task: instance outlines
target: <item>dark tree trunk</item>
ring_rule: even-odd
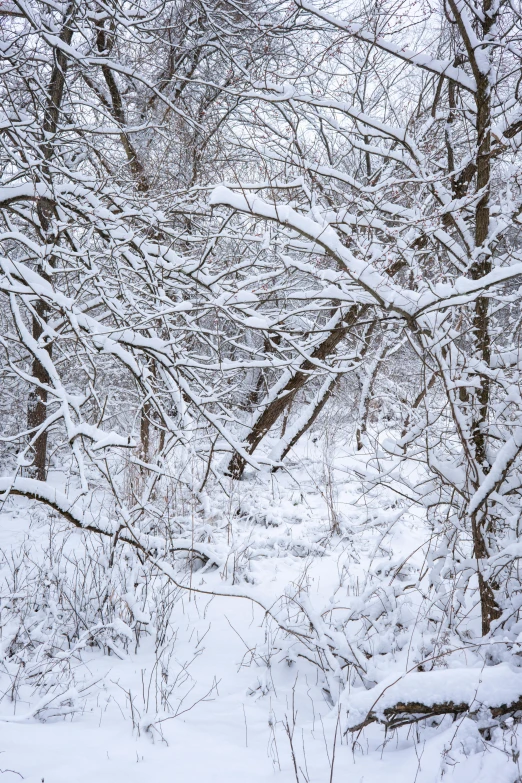
[[[305,360],[298,369],[290,378],[277,397],[261,411],[244,442],[247,452],[252,454],[265,436],[270,431],[281,415],[293,401],[298,393],[306,384],[315,368],[314,360],[322,361],[332,354],[351,329],[355,324],[360,314],[360,308],[352,306],[337,327],[330,332],[324,341],[315,348],[311,355],[311,360]],[[229,463],[227,473],[234,478],[240,479],[244,471],[246,464],[244,457],[235,452]]]
[[[484,58],[487,62],[488,52],[483,48],[481,52],[476,52],[463,19],[455,5],[454,0],[450,0],[450,5],[467,52],[476,83],[476,193],[480,196],[475,209],[475,248],[481,249],[470,269],[472,280],[479,280],[492,271],[491,249],[487,247],[490,226],[491,148],[491,90],[488,73],[484,73]],[[487,509],[480,515],[472,514],[471,523],[474,554],[477,564],[483,635],[489,633],[492,622],[500,617],[501,612],[494,595],[494,585],[483,576],[480,562],[488,557],[486,537],[494,532],[488,520]],[[485,375],[480,375],[478,389],[468,396],[473,399],[471,436],[473,445],[476,475],[472,480],[475,491],[490,469],[487,452],[487,446],[490,397],[490,379]],[[479,297],[476,301],[472,321],[475,357],[489,366],[491,357],[489,302],[487,297]],[[492,12],[492,0],[483,0],[481,25],[483,41],[487,40],[499,12]]]
[[[53,138],[57,131],[65,84],[67,65],[67,59],[62,50],[58,49],[55,52],[55,64],[52,71],[47,96],[47,101],[42,128],[43,132],[43,140],[41,145],[44,161],[42,171],[43,179],[49,181],[49,163],[53,155]],[[44,424],[47,413],[47,390],[38,385],[29,393],[27,418],[29,428],[37,430]],[[53,234],[52,221],[54,214],[54,205],[47,199],[41,199],[36,207],[42,236],[47,244],[52,244],[57,240]],[[42,481],[46,480],[48,432],[44,430],[34,443],[34,453],[33,472],[35,478]],[[43,332],[43,327],[48,315],[48,307],[40,298],[35,305],[35,314],[32,320],[32,335],[38,342]],[[66,11],[64,24],[59,38],[68,45],[71,43],[73,33],[71,23],[75,7],[72,2]],[[48,385],[50,379],[47,371],[38,358],[34,356],[32,364],[32,374],[38,383]],[[43,269],[39,269],[39,274],[50,282],[50,278]],[[48,260],[50,266],[54,268],[56,261],[52,255]],[[49,343],[45,348],[51,357],[52,347]]]

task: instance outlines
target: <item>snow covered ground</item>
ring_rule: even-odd
[[[405,589],[422,567],[428,533],[423,516],[385,492],[367,495],[340,458],[335,471],[327,473],[320,453],[311,446],[290,475],[250,477],[234,488],[232,500],[210,495],[207,510],[208,539],[220,552],[229,552],[221,568],[184,571],[182,579],[204,593],[175,591],[162,645],[155,633],[143,633],[136,647],[134,629],[120,620],[120,638],[130,637],[127,646],[114,642],[112,649],[86,644],[72,658],[73,679],[46,681],[45,687],[21,686],[16,702],[9,696],[16,670],[5,663],[12,617],[6,561],[2,571],[2,699],[0,705],[0,780],[54,783],[121,782],[279,783],[378,783],[385,778],[388,783],[513,783],[518,777],[516,729],[480,732],[481,721],[461,716],[438,719],[439,725],[415,725],[387,733],[377,722],[355,733],[349,730],[371,710],[382,710],[397,700],[472,700],[505,703],[511,693],[522,692],[522,675],[510,664],[501,662],[485,673],[480,658],[449,651],[442,668],[424,672],[415,666],[426,637],[418,631],[422,609],[418,591]],[[322,617],[331,639],[341,634],[345,645],[360,645],[355,657],[363,662],[365,687],[341,672],[341,678],[330,675],[330,695],[316,655],[305,656],[301,642],[283,633],[258,605],[246,598],[211,595],[232,588],[275,610],[281,596],[301,601],[319,629]],[[58,540],[67,527],[26,501],[10,499],[0,514],[1,547],[7,556],[29,540],[45,561],[52,529]],[[362,642],[360,619],[352,621],[356,629],[350,638],[346,617],[366,604],[375,632]],[[67,534],[61,558],[79,557],[85,548],[81,532]],[[56,607],[45,607],[39,662],[45,659],[45,630]],[[60,700],[71,705],[69,714],[53,714]],[[376,596],[383,604],[383,613],[372,610]],[[394,593],[396,603],[385,612],[384,605]],[[68,686],[75,689],[68,702],[62,697]],[[318,635],[319,649],[326,638]],[[17,600],[23,600],[23,584]]]

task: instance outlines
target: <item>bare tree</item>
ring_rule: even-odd
[[[328,61],[323,40],[320,52],[322,73],[329,73],[309,89],[297,77],[291,86],[276,80],[257,96],[265,103],[267,118],[278,113],[292,115],[293,128],[303,125],[302,135],[284,155],[272,151],[272,157],[304,171],[310,180],[300,203],[295,197],[292,204],[219,188],[212,201],[276,225],[286,244],[299,240],[333,260],[340,271],[333,279],[344,296],[376,308],[381,322],[401,322],[403,334],[437,383],[430,382],[430,400],[445,412],[432,417],[423,391],[426,418],[420,430],[417,422],[390,452],[390,459],[402,460],[406,444],[418,453],[419,439],[427,445],[425,466],[441,492],[433,502],[439,513],[447,502],[471,533],[482,615],[482,631],[485,636],[503,613],[498,569],[493,573],[488,564],[506,534],[499,529],[499,509],[518,495],[518,433],[511,395],[514,365],[499,357],[514,349],[518,339],[514,332],[498,328],[510,321],[517,300],[513,286],[518,276],[520,195],[518,185],[520,110],[516,86],[521,70],[517,47],[519,17],[509,4],[471,6],[450,2],[439,31],[429,14],[409,35],[409,44],[405,47],[395,15],[372,17],[363,9],[357,19],[341,19],[307,2],[299,2],[332,41],[336,33],[341,37]],[[368,71],[364,91],[350,55],[352,41],[363,47]],[[407,78],[410,95],[415,84],[415,98],[404,104],[402,87]],[[419,54],[410,46],[416,36],[419,47],[434,54]],[[441,415],[449,428],[446,436],[440,434]],[[449,474],[441,464],[437,451],[444,452]],[[422,492],[408,486],[407,492],[421,500]],[[343,77],[339,77],[338,63],[343,62]],[[385,81],[375,67],[379,61]],[[457,438],[458,452],[451,451]]]

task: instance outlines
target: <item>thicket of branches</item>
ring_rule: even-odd
[[[361,455],[357,476],[369,491],[386,485],[410,506],[426,510],[431,535],[416,586],[455,643],[482,645],[493,664],[515,650],[519,632],[522,471],[521,243],[522,199],[522,22],[518,3],[505,0],[334,4],[245,0],[69,0],[5,0],[0,5],[1,52],[0,337],[2,494],[36,498],[73,525],[104,539],[109,565],[120,547],[172,584],[192,588],[179,573],[179,552],[205,568],[222,563],[204,525],[209,491],[221,493],[258,471],[291,470],[290,454],[335,400],[351,411],[353,449]],[[370,686],[368,640],[376,631],[361,607],[339,625],[312,616],[298,594],[271,612],[280,630],[320,663],[331,695],[348,676]],[[386,591],[385,623],[393,623],[403,592],[394,585]],[[385,427],[371,426],[377,399],[390,412]],[[469,613],[474,601],[481,619],[477,627]],[[426,715],[417,704],[401,712]]]

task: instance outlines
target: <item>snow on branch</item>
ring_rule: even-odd
[[[388,677],[377,686],[367,691],[358,691],[344,697],[342,701],[348,713],[346,730],[355,732],[374,722],[383,723],[386,727],[391,728],[446,714],[475,716],[482,711],[489,711],[493,717],[512,715],[522,709],[522,674],[504,663],[496,666],[478,669],[439,669],[428,672],[411,672],[401,677]]]
[[[365,30],[361,24],[343,22],[330,14],[319,9],[307,0],[296,0],[297,4],[307,11],[360,40],[370,44],[399,58],[404,61],[422,69],[450,80],[467,91],[474,93],[476,89],[476,83],[473,77],[469,76],[463,69],[453,66],[450,60],[441,60],[428,55],[415,53],[406,47],[402,47],[394,43]]]

